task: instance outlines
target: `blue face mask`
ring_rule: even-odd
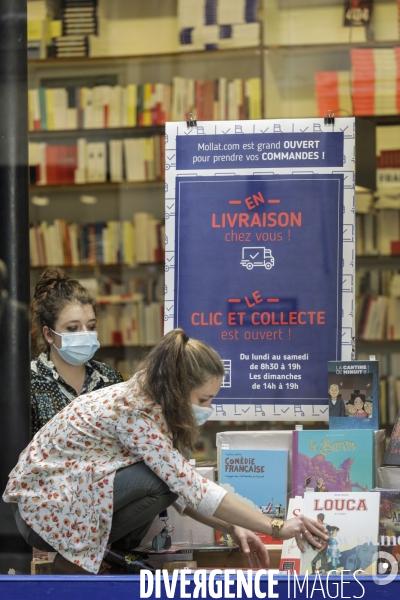
[[[67,333],[60,334],[52,330],[50,331],[60,336],[62,341],[61,348],[57,348],[53,343],[53,347],[66,362],[71,365],[76,366],[82,365],[93,357],[100,345],[98,340],[96,331],[90,331]]]
[[[212,406],[208,407],[204,407],[193,404],[192,405],[192,410],[197,423],[200,426],[204,424],[211,416],[213,414],[214,410]]]

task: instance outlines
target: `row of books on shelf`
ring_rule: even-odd
[[[369,270],[367,269],[356,269],[355,286],[355,293],[356,297],[363,296],[380,296],[400,297],[400,275],[397,270],[383,269],[384,270],[376,269]]]
[[[82,225],[75,223],[69,223],[64,219],[55,219],[52,224],[45,221],[33,223],[30,228],[30,261],[32,267],[56,265],[75,266],[87,264],[100,265],[114,264],[163,263],[165,254],[164,245],[165,240],[164,225],[150,213],[138,212],[133,215],[133,220],[99,222]]]
[[[400,297],[363,295],[356,299],[356,304],[355,317],[357,338],[361,340],[377,341],[382,340],[400,340]]]
[[[228,80],[224,77],[213,80],[196,80],[177,76],[173,78],[172,85],[157,83],[118,85],[101,85],[92,87],[34,88],[28,90],[28,119],[29,131],[47,131],[128,127],[163,125],[168,121],[178,121],[187,120],[189,113],[195,114],[198,120],[261,119],[261,78],[256,78]]]
[[[351,71],[317,71],[315,77],[315,87],[319,116],[326,116],[328,111],[333,111],[338,117],[350,114],[359,115],[385,115],[400,114],[400,47],[392,48],[360,49],[351,49]]]
[[[162,336],[164,317],[164,308],[162,302],[155,302],[145,303],[142,294],[135,293],[118,300],[118,302],[108,297],[100,297],[98,301],[99,305],[98,322],[97,326],[100,344],[106,346],[122,346],[151,345],[158,343]]]
[[[400,212],[398,208],[394,209],[385,209],[381,209],[361,214],[356,214],[356,254],[360,256],[365,255],[382,255],[387,256],[400,254]],[[374,206],[378,207],[379,203]]]
[[[76,145],[50,145],[43,142],[29,142],[29,150],[30,182],[37,185],[47,185],[76,184],[114,182],[134,182],[157,181],[164,179],[165,161],[165,144],[163,136],[157,135],[151,137],[118,139],[98,142],[89,142],[83,138],[79,138]]]
[[[127,278],[120,273],[118,277],[115,274],[109,275],[102,273],[101,277],[78,277],[81,283],[98,301],[100,305],[119,304],[124,304],[128,302],[132,302],[136,299],[143,299],[144,303],[157,302],[162,302],[164,295],[164,276],[163,272],[146,272],[145,276],[141,275]]]

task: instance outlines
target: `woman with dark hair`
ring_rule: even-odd
[[[355,412],[351,411],[354,418],[367,418],[368,416],[367,412],[365,410],[365,395],[363,394],[358,394],[351,398],[351,400],[347,403],[353,406]]]
[[[327,538],[324,526],[303,516],[286,521],[274,520],[245,505],[213,482],[202,478],[182,455],[184,448],[193,449],[198,438],[199,428],[210,416],[213,411],[211,404],[221,385],[225,370],[220,357],[210,346],[196,339],[189,339],[183,330],[177,329],[166,334],[147,356],[136,375],[129,381],[83,395],[71,402],[38,432],[30,444],[21,454],[17,465],[11,473],[3,498],[7,502],[12,502],[18,527],[27,542],[40,549],[58,551],[53,567],[56,573],[98,573],[103,557],[108,561],[107,546],[120,540],[129,541],[129,550],[137,547],[159,513],[172,504],[181,512],[209,526],[233,535],[249,558],[251,550],[258,566],[269,566],[268,552],[253,531],[270,534],[281,539],[295,537],[299,547],[303,548],[302,536],[318,547],[322,545],[313,537]]]
[[[79,281],[70,277],[60,268],[50,267],[45,270],[36,286],[31,307],[33,336],[37,341],[37,348],[43,352],[31,363],[31,418],[32,436],[57,413],[78,396],[123,381],[122,375],[107,364],[92,360],[93,356],[100,345],[97,338],[96,323],[97,305],[95,300]]]

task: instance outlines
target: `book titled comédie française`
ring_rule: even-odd
[[[221,456],[219,474],[219,482],[221,486],[245,504],[271,518],[285,519],[287,506],[288,470],[288,450],[237,450],[221,449]],[[256,532],[264,544],[282,544],[281,540],[275,540],[269,535]],[[217,542],[223,541],[224,536],[217,532]]]

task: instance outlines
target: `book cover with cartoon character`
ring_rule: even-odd
[[[379,536],[378,540],[379,544],[379,550],[390,554],[398,564],[398,569],[400,572],[400,490],[378,488],[374,488],[373,492],[380,492],[380,498]],[[383,558],[379,561],[381,566],[377,565],[378,574],[388,574],[392,569],[392,564]]]
[[[236,450],[222,449],[219,472],[219,482],[221,486],[245,504],[269,517],[286,519],[288,480],[287,476],[288,462],[288,452],[284,450]],[[267,534],[256,533],[265,544],[282,544],[281,540],[277,541]],[[224,541],[219,539],[217,531],[217,542]]]
[[[303,514],[325,525],[328,532],[328,540],[321,540],[322,548],[317,548],[304,541],[305,551],[301,557],[301,574],[312,574],[318,572],[322,574],[334,571],[339,575],[341,571],[354,572],[359,569],[370,575],[376,574],[376,558],[379,522],[379,516],[380,494],[375,492],[335,492],[331,493],[308,492],[304,495]]]
[[[379,383],[379,362],[375,360],[357,360],[353,361],[328,361],[328,388],[329,410],[329,429],[366,429],[379,430],[379,397],[378,393]]]
[[[392,466],[400,466],[400,411],[397,415],[392,431],[390,439],[383,462],[383,465]]]
[[[307,430],[294,431],[292,437],[292,497],[303,496],[306,491],[323,492],[337,492],[368,491],[374,487],[374,432],[370,430],[349,430]]]

